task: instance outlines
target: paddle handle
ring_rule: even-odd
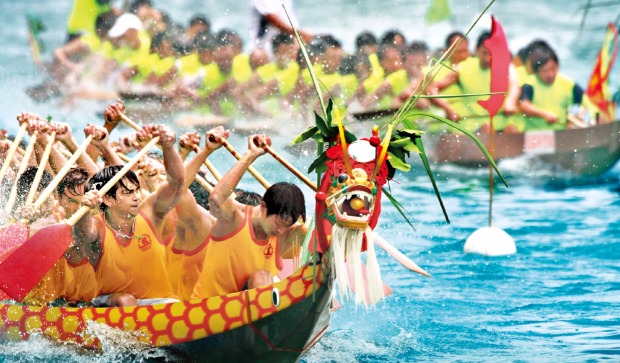
[[[294,166],[284,159],[268,145],[264,145],[263,148],[291,172],[315,192],[318,190],[317,186],[301,172],[297,169]]]
[[[43,173],[45,169],[45,166],[49,158],[55,139],[56,132],[52,130],[49,141],[44,150],[44,152],[39,163],[38,169],[36,173],[30,190],[25,203],[27,205],[32,203],[35,194],[40,182],[42,178]]]
[[[120,181],[131,168],[159,141],[159,135],[147,143],[144,148],[139,151],[134,157],[127,162],[119,172],[100,189],[98,191],[102,196],[110,190],[116,183]],[[67,225],[72,226],[74,225],[92,208],[88,206],[82,206],[78,211],[67,220]]]
[[[42,193],[33,205],[38,209],[54,191],[58,185],[67,173],[73,166],[73,165],[90,144],[92,140],[92,135],[89,135],[71,157],[63,166],[58,172],[55,177],[50,184]]]
[[[27,122],[21,123],[21,125],[10,147],[6,157],[2,166],[0,169],[0,183],[2,182],[5,176],[12,161],[13,157],[26,130],[28,126]]]
[[[267,189],[272,185],[251,165],[247,169],[253,177],[264,187]],[[223,139],[220,140],[225,148],[238,160],[240,160],[242,156],[241,156],[227,140]]]
[[[133,121],[123,113],[121,111],[120,116],[123,122],[124,122],[133,129],[137,131],[141,128]],[[205,179],[198,175],[197,174],[195,180],[204,188],[210,192],[214,189]],[[219,182],[220,178],[221,180],[221,175],[217,171],[213,165],[207,160],[205,160],[204,164]]]
[[[18,189],[17,191],[19,177],[24,173],[29,164],[30,157],[34,148],[38,134],[38,130],[35,130],[32,135],[30,139],[27,147],[25,151],[24,156],[20,165],[18,169],[17,175],[10,193],[9,198],[5,206],[5,209],[10,211],[13,207],[17,197]]]
[[[373,239],[379,247],[383,249],[392,257],[398,261],[402,265],[406,268],[412,271],[428,277],[431,277],[426,271],[419,267],[416,263],[411,260],[387,241],[373,231]]]

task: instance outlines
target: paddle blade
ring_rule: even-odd
[[[20,223],[15,223],[0,229],[0,264],[14,251],[25,242],[28,238],[28,226],[24,224]]]
[[[71,240],[71,226],[63,223],[48,226],[40,230],[13,252],[0,264],[0,288],[15,300],[22,301],[25,297],[64,254]]]

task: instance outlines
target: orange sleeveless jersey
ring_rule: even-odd
[[[194,289],[193,298],[204,298],[241,291],[251,275],[258,270],[267,270],[275,276],[283,266],[279,254],[279,239],[274,237],[261,241],[256,239],[252,225],[252,206],[246,206],[245,219],[243,224],[229,235],[218,237],[212,236],[207,244],[204,266]]]
[[[106,224],[101,251],[101,257],[95,269],[96,274],[99,285],[99,294],[128,293],[138,299],[155,298],[177,298],[168,279],[166,265],[165,247],[156,234],[150,222],[140,212],[135,220],[134,236],[131,241],[125,243],[117,240],[113,231]],[[98,218],[103,218],[103,214],[99,214]]]
[[[76,287],[72,293],[67,291],[66,299],[73,301],[90,301],[98,295],[98,286],[96,276],[93,268],[86,257],[75,266],[68,261],[67,262],[67,267],[72,271],[75,281]]]

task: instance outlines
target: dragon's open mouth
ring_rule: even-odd
[[[337,197],[332,206],[333,212],[336,218],[336,223],[342,226],[353,228],[360,228],[365,229],[372,214],[374,207],[374,202],[375,198],[370,189],[363,186],[351,186],[348,190]]]

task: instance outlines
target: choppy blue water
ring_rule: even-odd
[[[430,279],[408,272],[380,250],[379,260],[385,280],[395,292],[375,309],[366,311],[347,302],[334,315],[327,335],[302,359],[307,362],[364,362],[389,361],[456,362],[587,362],[620,360],[620,192],[620,166],[599,178],[581,179],[544,172],[529,172],[521,161],[499,164],[509,177],[510,189],[497,188],[494,205],[494,225],[507,231],[517,242],[517,255],[493,258],[462,254],[465,239],[478,228],[487,226],[487,169],[472,171],[451,167],[434,168],[452,223],[446,225],[429,183],[418,167],[410,175],[399,174],[392,190],[414,218],[416,230],[412,230],[386,201],[378,232],[434,276]],[[25,87],[39,83],[43,76],[33,67],[27,48],[24,14],[30,10],[44,16],[48,30],[44,36],[50,49],[64,41],[64,24],[71,1],[0,1],[0,124],[10,130],[17,130],[15,115],[24,109],[70,122],[76,130],[86,121],[97,121],[95,113],[105,105],[82,103],[69,107],[55,103],[35,104],[22,92]],[[583,31],[578,31],[582,1],[498,0],[490,9],[503,23],[514,51],[536,37],[546,37],[560,54],[562,70],[584,86],[603,36],[603,27],[620,13],[620,5],[591,11]],[[402,28],[410,39],[423,38],[438,48],[449,30],[466,28],[486,3],[482,1],[451,1],[457,19],[453,22],[425,28],[423,21],[427,0],[362,1],[337,0],[322,4],[307,0],[295,2],[297,13],[304,27],[316,33],[333,32],[350,48],[356,34],[367,27],[378,33],[392,27]],[[134,352],[111,344],[102,354],[83,353],[36,337],[28,343],[0,343],[0,362],[91,362],[142,361],[147,357],[160,357],[162,352],[155,350]],[[225,26],[245,32],[249,13],[244,2],[180,0],[160,4],[176,19],[184,21],[197,10],[209,14],[216,30]],[[255,165],[269,180],[294,179],[274,162],[265,157]],[[214,154],[217,165],[232,165],[232,157],[223,153]],[[308,165],[311,159],[284,154],[302,169]],[[288,142],[290,134],[275,138],[276,148]],[[244,180],[245,185],[260,192],[260,186],[250,179]],[[232,143],[242,149],[243,139],[233,136]],[[613,78],[617,87],[618,72],[616,67]]]

